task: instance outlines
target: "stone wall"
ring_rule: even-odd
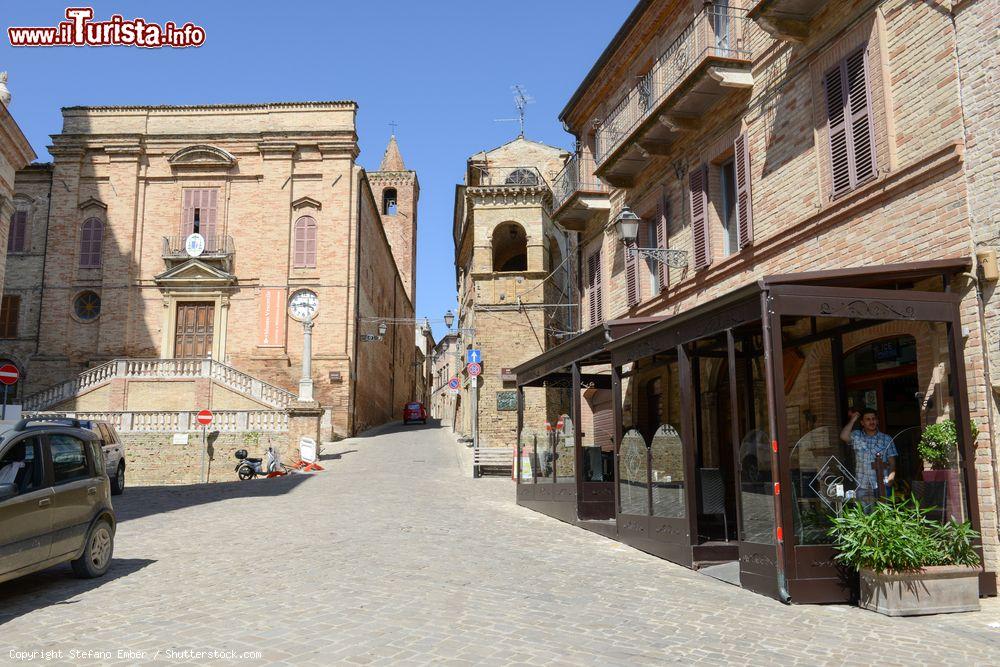
[[[208,482],[231,481],[238,479],[234,471],[237,461],[234,455],[238,449],[247,449],[250,457],[263,459],[268,446],[284,447],[289,437],[287,433],[221,433],[209,431],[207,450],[203,445],[201,430],[186,433],[189,444],[173,444],[174,433],[128,433],[120,434],[125,447],[126,472],[127,486],[134,486],[196,484],[202,482],[202,454],[206,451],[205,466]]]

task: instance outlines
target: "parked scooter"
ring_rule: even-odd
[[[267,451],[266,460],[259,458],[250,458],[246,449],[239,450],[234,454],[238,461],[235,471],[239,479],[245,481],[261,476],[271,477],[288,474],[288,468],[281,463],[280,457],[273,447],[269,447]]]

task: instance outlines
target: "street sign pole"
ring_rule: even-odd
[[[201,457],[201,482],[206,484],[207,480],[206,461],[207,463],[207,426],[203,426],[202,429],[203,433],[203,437]]]
[[[12,364],[5,364],[0,367],[0,381],[3,385],[3,391],[2,408],[0,408],[0,419],[6,420],[6,410],[8,402],[8,397],[9,387],[19,381],[20,377],[19,369]]]
[[[2,413],[0,413],[0,420],[6,420],[6,409],[8,402],[8,393],[9,385],[4,384],[3,389],[3,398]]]

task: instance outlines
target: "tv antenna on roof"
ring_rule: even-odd
[[[526,106],[535,102],[534,98],[528,94],[524,87],[519,84],[515,84],[510,88],[514,94],[514,100],[515,106],[518,111],[519,117],[515,118],[495,119],[495,122],[519,122],[520,128],[520,132],[519,137],[524,137],[525,122]]]

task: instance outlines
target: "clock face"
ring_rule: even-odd
[[[315,315],[319,307],[318,297],[315,293],[307,289],[303,289],[295,292],[289,300],[289,313],[295,319],[300,321],[311,320]]]

